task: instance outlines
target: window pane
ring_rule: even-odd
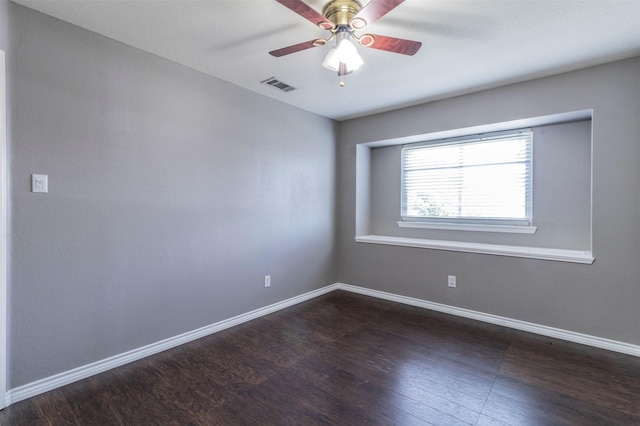
[[[510,220],[530,222],[531,174],[532,145],[530,132],[520,132],[515,134],[453,142],[446,142],[406,146],[403,150],[402,192],[403,196],[402,215],[408,218],[416,218],[470,220]]]

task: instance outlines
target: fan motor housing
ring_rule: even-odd
[[[356,0],[332,0],[323,7],[322,13],[326,18],[337,26],[344,25],[349,25],[351,19],[363,8],[360,2]]]

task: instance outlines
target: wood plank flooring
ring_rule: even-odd
[[[0,413],[0,425],[361,425],[640,425],[640,358],[623,355],[349,293],[335,292],[182,346],[12,405]]]

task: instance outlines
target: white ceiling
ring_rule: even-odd
[[[286,103],[334,119],[341,120],[561,72],[633,56],[640,55],[640,0],[408,0],[367,28],[366,32],[422,41],[422,49],[412,57],[370,49],[358,48],[366,63],[361,69],[346,78],[346,87],[340,89],[336,74],[320,66],[329,46],[311,49],[280,58],[269,56],[268,51],[325,36],[325,32],[273,0],[38,0],[13,0],[20,4]],[[259,83],[268,77],[274,77],[298,89],[287,94]],[[307,4],[320,12],[326,0],[306,0]]]

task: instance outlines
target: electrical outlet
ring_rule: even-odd
[[[264,286],[265,288],[270,287],[271,283],[271,276],[269,275],[265,275],[264,278]]]
[[[448,287],[455,288],[456,286],[456,276],[452,275],[448,275]]]

